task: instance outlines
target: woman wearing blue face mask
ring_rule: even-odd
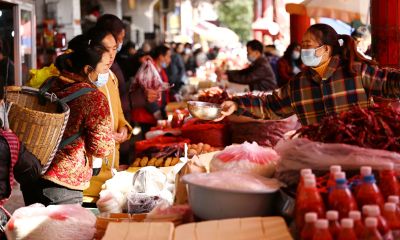
[[[399,70],[378,67],[375,62],[366,59],[358,53],[353,39],[347,35],[339,35],[331,26],[324,24],[315,24],[309,28],[303,37],[302,43],[301,58],[304,64],[308,67],[287,84],[271,94],[265,94],[261,96],[247,96],[235,98],[234,101],[229,101],[222,104],[224,117],[235,113],[252,117],[269,119],[274,117],[283,118],[296,114],[302,124],[307,125],[318,122],[326,116],[349,110],[353,106],[368,107],[371,103],[371,97],[400,98],[400,74]]]
[[[284,53],[283,57],[281,57],[278,61],[277,67],[278,69],[278,76],[277,78],[278,86],[281,87],[288,83],[291,80],[300,72],[303,66],[302,67],[302,62],[300,56],[300,51],[301,49],[299,44],[295,43],[291,43],[288,47]]]

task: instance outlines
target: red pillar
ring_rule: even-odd
[[[371,13],[372,47],[372,53],[373,57],[377,60],[380,65],[385,66],[396,67],[396,68],[400,67],[400,0],[371,0]]]
[[[290,32],[291,42],[296,42],[299,44],[301,44],[302,38],[304,34],[310,25],[310,19],[308,16],[304,15],[294,14],[290,14]]]

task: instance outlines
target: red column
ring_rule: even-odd
[[[310,19],[308,16],[304,15],[294,14],[290,14],[290,32],[291,42],[296,42],[300,44],[301,44],[302,38],[304,34],[310,25]]]
[[[372,47],[372,53],[373,57],[377,60],[380,65],[385,66],[396,67],[400,67],[400,0],[371,0],[371,13]]]

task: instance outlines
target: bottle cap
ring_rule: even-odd
[[[360,172],[362,176],[367,176],[372,174],[372,168],[369,166],[363,166],[362,168],[361,166]]]
[[[303,181],[305,181],[307,179],[315,179],[315,177],[316,179],[315,174],[307,174],[303,176],[301,177],[303,177]]]
[[[370,207],[374,205],[364,205],[362,208],[362,213],[366,216],[368,216]]]
[[[305,216],[305,222],[309,223],[314,222],[316,222],[318,218],[317,213],[313,212],[308,212],[310,213],[306,213]]]
[[[333,173],[334,174],[338,172],[341,172],[341,166],[339,165],[333,165],[331,166],[330,167],[330,173]]]
[[[307,168],[308,169],[302,169],[300,172],[300,174],[303,178],[305,175],[312,174],[312,170]]]
[[[380,210],[379,206],[375,205],[373,205],[369,207],[367,216],[370,217],[379,217],[380,215]]]
[[[338,220],[338,216],[339,217],[338,211],[334,210],[329,210],[331,211],[327,211],[326,214],[326,218],[329,220]]]
[[[316,179],[314,178],[306,178],[304,181],[304,187],[316,187]]]
[[[369,228],[372,227],[376,228],[378,224],[377,218],[373,217],[367,217],[365,220],[365,226]]]
[[[344,228],[353,228],[354,224],[354,223],[353,219],[349,218],[343,218],[341,221],[341,227]]]
[[[344,172],[336,172],[338,173],[334,173],[336,174],[334,175],[336,180],[339,179],[346,179],[346,173]]]
[[[396,205],[395,203],[387,202],[386,204],[385,202],[384,209],[387,213],[388,212],[396,212]]]
[[[400,201],[399,196],[393,195],[392,195],[388,197],[388,202],[395,203],[395,204],[399,204],[399,199]]]
[[[321,229],[327,229],[329,224],[328,221],[329,220],[323,219],[318,219],[315,225],[316,228]]]
[[[354,220],[361,220],[361,212],[359,211],[350,211],[349,214],[349,218],[353,219]]]

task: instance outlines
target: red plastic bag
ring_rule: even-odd
[[[160,90],[164,89],[164,85],[160,75],[157,70],[153,64],[150,60],[149,60],[142,64],[135,77],[135,78],[134,82],[137,83],[145,89]]]

